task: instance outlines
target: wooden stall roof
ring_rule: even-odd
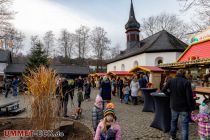
[[[127,72],[129,71],[110,71],[110,73],[109,71],[107,75],[111,75],[122,76],[132,76],[134,74]]]
[[[154,66],[137,66],[135,67],[128,72],[135,72],[139,70],[142,70],[148,72],[160,72],[158,73],[164,72],[164,70],[158,67]]]
[[[181,62],[172,63],[164,64],[160,64],[159,67],[164,68],[183,68],[195,65],[204,66],[209,66],[210,64],[210,58],[206,58],[204,59],[190,60],[191,61]]]

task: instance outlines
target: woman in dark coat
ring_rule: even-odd
[[[101,96],[103,100],[103,102],[110,102],[111,98],[111,83],[106,76],[104,76],[102,81],[101,84]],[[104,108],[104,103],[103,106]]]

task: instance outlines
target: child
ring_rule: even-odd
[[[102,103],[103,101],[101,96],[99,95],[96,96],[96,97],[94,106],[92,110],[92,125],[95,132],[96,130],[96,129],[99,123],[103,118],[103,110]]]
[[[127,105],[128,103],[129,96],[130,90],[130,89],[127,82],[124,84],[124,101]]]
[[[208,107],[204,102],[199,106],[199,114],[196,115],[192,114],[192,120],[197,121],[198,121],[198,133],[200,137],[200,140],[209,140],[210,138],[210,117]]]
[[[108,103],[110,104],[107,104],[106,109],[104,111],[104,118],[98,125],[95,136],[94,140],[119,140],[123,139],[121,137],[122,134],[121,133],[121,128],[119,124],[116,120],[116,117],[113,104],[112,103]]]
[[[77,93],[78,99],[78,108],[80,109],[81,108],[81,104],[84,99],[83,98],[82,88],[78,88],[78,95]]]

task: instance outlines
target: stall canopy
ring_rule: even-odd
[[[106,74],[108,75],[121,76],[132,76],[134,74],[127,72],[129,71],[111,71]]]
[[[161,73],[165,71],[164,70],[158,67],[154,66],[137,66],[135,67],[128,72],[133,72],[134,73],[138,71],[143,71],[148,72],[152,73],[151,72]]]
[[[107,73],[92,73],[94,74],[90,74],[89,76],[94,77],[102,77],[107,75]]]
[[[204,66],[206,67],[210,67],[210,28],[205,31],[200,33],[192,37],[190,41],[191,44],[188,47],[178,59],[175,63],[164,64],[160,64],[159,67],[164,68],[182,68],[199,66],[200,67]]]

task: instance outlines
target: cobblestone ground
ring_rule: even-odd
[[[161,131],[157,129],[150,127],[151,122],[153,121],[154,113],[150,113],[142,112],[143,105],[141,102],[140,104],[135,106],[130,104],[126,104],[120,103],[120,101],[118,97],[114,97],[113,96],[112,101],[115,105],[116,114],[118,118],[118,120],[122,128],[122,136],[123,140],[169,140],[169,136],[168,133],[164,133]],[[91,115],[91,111],[94,103],[95,97],[98,92],[98,90],[92,90],[91,96],[91,100],[89,101],[84,101],[82,104],[83,113],[80,121],[86,125],[92,130],[92,125],[91,127],[92,122]],[[28,116],[30,113],[30,108],[28,105],[27,97],[21,96],[17,97],[21,100],[22,104],[21,106],[27,106],[27,110],[26,112],[19,115],[17,116]],[[190,140],[198,140],[197,133],[197,125],[195,124],[190,124],[190,129],[189,127],[190,133]],[[69,107],[68,111],[69,115],[75,110],[77,103],[75,98],[74,102],[75,106],[72,106],[70,101],[68,106]],[[4,98],[4,97],[0,96],[0,101],[6,100]],[[178,138],[180,138],[180,133],[178,133]],[[76,97],[76,93],[75,96]]]
[[[151,122],[153,121],[154,113],[148,113],[142,112],[143,106],[142,102],[141,104],[135,106],[130,104],[129,105],[121,103],[118,97],[114,97],[113,96],[112,101],[115,105],[116,112],[117,116],[122,128],[123,138],[123,140],[166,140],[170,139],[168,133],[164,133],[161,131],[157,129],[150,127]],[[91,110],[94,103],[95,97],[98,92],[98,90],[92,90],[91,97],[91,101],[84,101],[82,105],[83,111],[83,115],[81,121],[85,124],[91,129],[92,129],[91,124]],[[197,133],[197,125],[195,124],[190,124],[190,129],[189,127],[190,133],[190,140],[198,140]],[[180,133],[178,133],[178,138],[180,138]]]

